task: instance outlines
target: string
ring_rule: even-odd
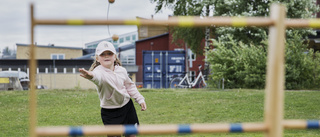
[[[107,17],[107,21],[108,19],[109,11],[110,5],[110,1],[108,4]],[[112,36],[110,34],[109,25],[107,25],[108,31],[109,36]]]

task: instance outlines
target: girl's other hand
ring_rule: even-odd
[[[144,103],[142,103],[140,104],[141,108],[141,111],[145,111],[147,108],[145,101]]]
[[[87,79],[92,79],[93,77],[93,76],[92,72],[88,71],[83,68],[79,68],[79,72],[82,73],[79,75]]]

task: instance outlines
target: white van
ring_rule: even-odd
[[[22,71],[0,71],[0,77],[3,78],[17,78],[19,81],[23,89],[24,90],[28,90],[29,88],[29,83],[30,81],[28,76],[27,73],[26,73]],[[14,90],[13,88],[12,90]]]

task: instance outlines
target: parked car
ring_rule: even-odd
[[[23,89],[23,90],[27,90],[29,89],[29,85],[30,81],[28,76],[27,73],[26,73],[22,71],[0,71],[0,77],[4,78],[8,77],[6,78],[18,78]]]

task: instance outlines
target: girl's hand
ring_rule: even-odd
[[[92,72],[88,71],[83,68],[79,68],[79,72],[82,73],[79,75],[87,79],[92,79],[93,77],[93,76]]]
[[[145,111],[147,108],[145,101],[144,103],[142,103],[140,104],[141,108],[141,111]]]

